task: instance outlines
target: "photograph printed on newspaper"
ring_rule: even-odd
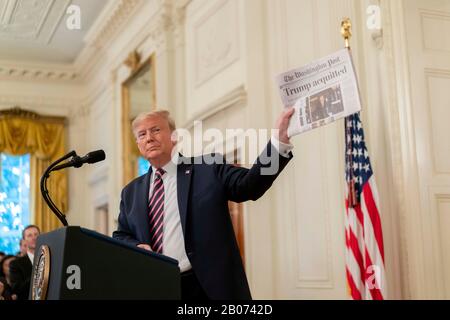
[[[295,111],[290,121],[288,132],[289,137],[320,127],[357,112],[361,111],[361,105],[357,80],[350,53],[348,49],[342,49],[342,50],[304,66],[281,74],[276,78],[279,88],[282,101],[285,107],[294,107]]]

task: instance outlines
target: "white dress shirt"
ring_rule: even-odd
[[[29,252],[28,250],[27,252],[27,256],[28,256],[30,260],[32,265],[33,265],[34,261],[34,254]]]
[[[286,144],[280,141],[273,135],[272,134],[271,141],[272,145],[273,145],[280,155],[287,158],[292,150],[294,146],[291,144]]]
[[[170,162],[161,168],[166,172],[162,176],[164,187],[164,206],[163,229],[163,254],[179,261],[179,266],[181,273],[192,268],[187,256],[185,248],[184,236],[182,229],[178,203],[177,182],[177,172],[178,154],[175,154]],[[149,200],[152,193],[155,176],[153,171],[150,180]]]
[[[179,261],[179,267],[181,272],[189,270],[192,268],[185,249],[184,235],[182,229],[178,203],[177,182],[177,167],[179,155],[175,153],[171,161],[161,168],[166,172],[162,176],[164,187],[164,207],[163,230],[163,254]],[[289,152],[294,148],[291,144],[285,144],[279,141],[276,137],[272,136],[272,143],[281,156],[288,157]],[[150,179],[149,200],[152,193],[155,176],[153,169]]]

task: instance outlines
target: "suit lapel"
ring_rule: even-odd
[[[188,203],[189,193],[190,191],[191,177],[193,173],[193,167],[191,164],[187,164],[183,163],[183,159],[187,159],[180,155],[178,164],[177,169],[177,191],[178,203],[182,228],[186,235],[186,223]]]

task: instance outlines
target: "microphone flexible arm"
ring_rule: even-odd
[[[75,151],[72,151],[67,154],[54,162],[48,167],[41,178],[40,183],[40,187],[41,193],[45,201],[49,207],[54,213],[64,226],[68,226],[67,220],[65,215],[58,209],[56,205],[52,200],[49,194],[47,187],[47,180],[55,167],[57,165],[63,161],[71,157],[78,157]]]

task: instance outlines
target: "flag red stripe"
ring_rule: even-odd
[[[362,300],[361,294],[357,288],[355,284],[352,276],[347,267],[346,270],[347,280],[350,290],[350,292],[352,299],[357,300]]]
[[[362,254],[358,245],[358,240],[351,229],[350,227],[349,229],[349,247],[350,247],[352,251],[356,261],[359,267],[361,277],[361,281],[364,283],[365,282],[364,271],[365,270],[363,258]]]
[[[372,223],[374,233],[383,262],[384,264],[384,250],[381,221],[378,210],[376,205],[374,201],[372,191],[369,183],[366,183],[363,188],[363,194],[368,213]]]
[[[386,298],[387,293],[384,263],[384,249],[382,227],[376,188],[367,148],[364,141],[364,133],[358,112],[346,118],[345,129],[346,148],[345,169],[346,186],[345,203],[346,212],[345,217],[346,275],[349,293],[353,299],[368,299],[381,300]],[[349,200],[354,195],[358,198],[359,203],[352,207]]]

